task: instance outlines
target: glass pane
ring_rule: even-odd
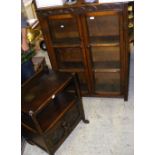
[[[120,48],[118,47],[92,47],[91,49],[92,63],[93,69],[119,69],[120,67]]]
[[[90,40],[90,42],[106,42],[106,39],[109,43],[109,41],[113,41],[113,42],[119,39],[117,36],[119,36],[119,19],[117,15],[101,15],[99,16],[88,16],[87,19],[88,29]]]
[[[55,50],[58,66],[59,64],[59,69],[66,69],[83,68],[83,60],[81,50],[80,48],[56,48]]]
[[[118,73],[110,73],[96,72],[94,76],[95,76],[95,92],[120,92],[120,74]]]
[[[55,19],[49,20],[49,24],[51,32],[52,39],[53,43],[78,43],[80,42],[78,30],[77,23],[76,19],[70,18],[66,18],[68,19]]]

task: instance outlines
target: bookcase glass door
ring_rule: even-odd
[[[49,16],[49,26],[52,39],[53,44],[78,44],[80,43],[80,39],[78,27],[77,21],[76,17],[75,17],[71,15],[67,14],[68,15],[57,15]]]
[[[94,82],[92,83],[94,84],[93,89],[94,93],[100,94],[105,93],[119,93],[122,91],[120,90],[121,86],[120,80],[121,76],[120,73],[121,65],[120,52],[121,54],[120,47],[120,20],[119,13],[114,11],[106,11],[104,12],[97,12],[87,13],[86,18],[88,34],[88,44],[91,62],[92,74]]]
[[[48,17],[48,21],[51,39],[52,40],[53,50],[58,68],[59,71],[64,72],[76,72],[78,76],[81,90],[82,94],[88,94],[88,82],[86,79],[87,72],[86,68],[86,64],[84,58],[84,54],[83,56],[84,50],[81,42],[81,38],[79,24],[79,18],[74,15],[68,14],[64,14],[62,15],[53,15]]]

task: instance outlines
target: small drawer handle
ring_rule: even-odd
[[[66,130],[68,129],[68,126],[66,122],[65,121],[62,123],[62,127]]]
[[[34,112],[31,110],[29,110],[29,115],[32,116]]]
[[[61,27],[63,30],[64,26],[65,25],[60,25],[60,29]]]
[[[62,124],[63,127],[66,126],[66,122],[64,121]]]
[[[62,123],[62,127],[66,130],[68,130],[70,128],[70,124],[65,121]]]
[[[51,99],[54,99],[55,98],[55,94],[51,96]]]

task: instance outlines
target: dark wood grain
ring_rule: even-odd
[[[54,72],[52,71],[48,74],[44,74],[38,79],[34,79],[27,84],[27,86],[22,88],[22,111],[26,113],[29,113],[29,110],[33,110],[31,111],[35,112],[39,111],[43,106],[46,106],[47,102],[47,101],[51,100],[52,95],[57,95],[57,93],[67,85],[71,78],[72,77],[68,74],[67,76],[65,73],[61,73],[53,74]],[[61,88],[60,90],[60,86],[61,84]],[[42,93],[45,92],[47,93]]]
[[[21,116],[22,134],[25,138],[30,144],[34,144],[38,146],[50,154],[53,154],[64,141],[73,130],[79,122],[82,119],[85,123],[89,123],[85,118],[84,112],[82,104],[81,93],[76,73],[69,73],[53,71],[49,71],[49,74],[42,72],[40,76],[35,77],[30,80],[24,85],[22,87],[22,97],[21,104],[22,104],[21,108],[22,114]]]

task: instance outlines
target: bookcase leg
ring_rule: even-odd
[[[87,124],[89,123],[89,119],[88,121],[85,117],[83,106],[82,101],[81,99],[80,110],[81,108],[82,118],[83,122]]]
[[[128,101],[128,93],[124,95],[124,101]]]
[[[89,123],[89,120],[83,119],[83,122],[87,124]]]
[[[80,112],[81,113],[83,122],[88,124],[89,122],[89,120],[86,120],[85,117],[83,105],[81,96],[81,92],[80,88],[79,79],[77,74],[75,74],[75,76],[74,80],[76,85],[77,93],[80,99],[80,106],[79,104]]]
[[[31,140],[27,139],[25,140],[31,145],[35,145]]]
[[[128,101],[128,96],[125,96],[124,99],[124,101]]]
[[[49,155],[54,155],[54,153],[49,150],[46,150]]]

